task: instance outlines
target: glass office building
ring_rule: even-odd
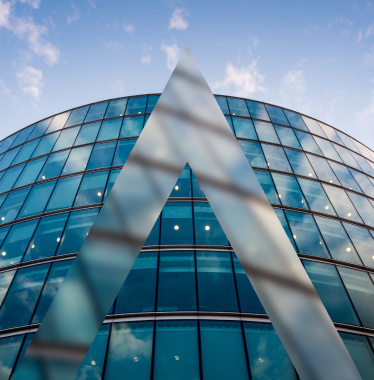
[[[186,379],[190,380],[245,379],[298,379],[295,370],[190,168],[185,166],[163,210],[78,372],[77,379]],[[0,379],[10,378],[67,272],[160,95],[145,95],[99,102],[63,112],[29,126],[0,141]],[[307,116],[271,105],[239,98],[215,96],[277,215],[363,378],[372,380],[374,373],[374,152],[339,130]]]

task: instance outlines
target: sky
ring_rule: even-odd
[[[0,0],[0,139],[47,116],[89,103],[122,96],[161,92],[185,47],[189,47],[214,93],[238,96],[268,102],[307,114],[342,130],[374,149],[374,1],[318,0],[313,1],[241,0],[232,1],[210,0],[199,1],[155,0],[78,0],[74,1],[42,0]]]

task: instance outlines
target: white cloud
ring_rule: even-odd
[[[34,100],[39,101],[42,92],[43,82],[43,76],[42,71],[35,68],[31,66],[26,66],[19,72],[16,75],[18,79],[18,83],[24,94],[32,96]]]
[[[169,29],[186,30],[188,26],[188,23],[184,17],[184,16],[189,14],[184,10],[180,8],[176,8],[173,13],[169,24]]]
[[[145,55],[144,54],[141,58],[141,63],[146,64],[150,64],[151,62],[151,55],[149,54]]]
[[[226,64],[226,71],[224,81],[213,84],[213,87],[218,90],[222,90],[224,93],[237,96],[243,97],[247,97],[257,92],[265,91],[262,85],[264,79],[264,75],[260,74],[257,68],[257,61],[253,60],[251,64],[247,66],[236,67],[231,63]]]
[[[161,49],[161,50],[165,52],[166,56],[166,65],[169,70],[173,70],[175,67],[177,63],[180,51],[178,47],[175,42],[174,44],[170,45],[162,44]]]
[[[122,47],[122,46],[119,42],[115,41],[110,41],[106,43],[104,43],[104,45],[105,47],[110,50],[116,51],[121,49]]]
[[[0,94],[4,94],[7,98],[12,100],[13,104],[14,103],[16,102],[16,98],[12,92],[7,86],[5,82],[0,77]]]
[[[41,1],[42,0],[20,0],[21,3],[25,3],[31,6],[32,8],[37,9],[39,8]]]
[[[71,5],[72,11],[68,16],[67,20],[67,24],[70,24],[75,22],[80,19],[81,16],[77,7],[73,4]]]
[[[291,70],[286,73],[282,79],[282,91],[287,94],[291,95],[292,96],[290,97],[303,95],[306,91],[306,87],[307,88],[303,70]]]
[[[124,30],[128,33],[133,33],[135,31],[135,27],[133,23],[124,23],[123,28],[124,26]]]
[[[143,51],[142,56],[140,60],[142,64],[150,64],[151,62],[151,56],[152,46],[149,46],[143,45]]]
[[[48,33],[47,27],[35,24],[32,18],[24,19],[13,15],[12,10],[11,3],[0,0],[0,27],[5,28],[14,34],[19,38],[27,41],[29,49],[35,54],[44,58],[45,62],[50,65],[57,63],[60,53],[58,48],[48,41],[44,41],[43,35]]]

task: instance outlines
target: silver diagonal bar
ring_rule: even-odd
[[[274,326],[301,378],[308,380],[330,379],[353,380],[361,378],[356,368],[263,191],[195,61],[187,47],[180,60],[95,222],[14,376],[14,380],[35,379],[72,380],[152,228],[185,164],[189,163]]]

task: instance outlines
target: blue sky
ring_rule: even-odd
[[[239,0],[230,2],[221,0],[189,1],[80,0],[75,2],[51,0],[0,0],[0,138],[49,115],[88,103],[114,97],[147,93],[161,92],[185,46],[189,46],[214,93],[241,96],[269,102],[299,111],[320,119],[348,133],[374,149],[374,2],[366,1],[261,1]]]

